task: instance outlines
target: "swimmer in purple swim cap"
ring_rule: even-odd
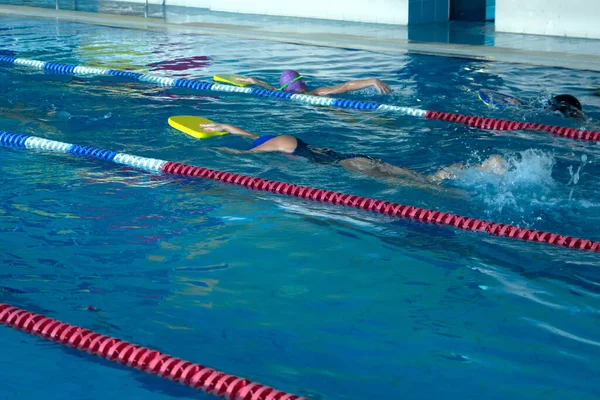
[[[381,94],[387,94],[391,93],[391,89],[387,84],[376,78],[353,80],[345,83],[330,87],[323,87],[310,91],[307,87],[302,75],[293,70],[286,70],[281,74],[279,82],[280,88],[274,87],[256,78],[250,77],[245,79],[246,82],[260,86],[269,90],[278,90],[291,93],[306,94],[321,96],[346,93],[359,90],[366,88],[373,87]]]

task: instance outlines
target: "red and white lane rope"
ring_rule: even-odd
[[[40,314],[33,313],[4,303],[0,303],[0,324],[103,358],[151,374],[230,400],[308,400],[301,397],[283,392],[266,386],[195,363],[170,356],[161,352],[127,342],[113,337],[102,335],[94,331],[58,321]]]
[[[443,225],[469,231],[485,232],[492,235],[560,246],[572,249],[600,252],[600,243],[589,240],[574,237],[477,219],[440,211],[432,210],[381,200],[367,198],[359,196],[264,179],[151,158],[147,158],[90,147],[48,140],[41,138],[0,131],[0,145],[8,147],[18,147],[32,149],[39,149],[95,158],[154,172],[197,178],[202,178],[245,187],[249,189],[265,191],[315,201],[356,208],[391,216],[425,223]]]

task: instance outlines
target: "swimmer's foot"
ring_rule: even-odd
[[[493,173],[500,176],[504,174],[507,170],[506,162],[503,158],[497,155],[492,155],[482,163],[473,167],[474,168],[487,173]],[[465,165],[461,163],[458,163],[441,169],[432,175],[427,176],[427,181],[438,184],[446,180],[456,179],[458,172],[465,169]]]
[[[501,157],[497,155],[492,155],[482,163],[478,166],[475,167],[475,168],[488,173],[493,173],[497,175],[501,176],[506,173],[507,169],[506,161]]]
[[[435,173],[431,175],[427,176],[427,180],[433,183],[438,184],[445,180],[450,179],[456,179],[456,171],[464,169],[464,165],[461,163],[457,163],[439,170]]]

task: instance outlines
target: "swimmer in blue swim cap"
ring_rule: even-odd
[[[557,112],[568,118],[579,120],[587,120],[587,116],[583,113],[581,104],[578,99],[571,95],[565,94],[561,95],[558,95],[551,98],[545,108],[550,111]]]
[[[373,87],[381,94],[389,94],[392,90],[387,84],[376,78],[357,80],[353,80],[345,83],[330,87],[323,87],[310,91],[308,89],[303,76],[296,71],[292,70],[286,70],[281,74],[278,88],[272,86],[267,83],[252,77],[243,78],[240,80],[260,86],[269,90],[278,90],[290,93],[307,94],[323,96],[346,93],[363,89]]]
[[[582,110],[582,106],[578,99],[571,95],[564,94],[551,97],[543,106],[544,109],[551,112],[557,112],[568,118],[584,121],[588,119]],[[515,97],[490,90],[483,89],[479,91],[479,98],[487,105],[492,108],[501,109],[512,106],[524,106],[533,105],[528,102]]]
[[[419,187],[423,188],[440,190],[439,183],[445,180],[456,178],[455,172],[466,167],[462,164],[455,164],[440,170],[433,174],[427,175],[408,168],[396,166],[370,156],[354,153],[342,153],[326,148],[322,148],[311,145],[294,136],[284,135],[277,136],[269,135],[260,136],[229,124],[212,123],[200,125],[203,129],[209,131],[226,132],[253,140],[251,148],[244,150],[225,148],[216,149],[225,153],[236,154],[278,152],[288,154],[304,158],[313,163],[328,165],[339,165],[349,171],[358,173],[375,178],[391,180],[399,184]],[[492,155],[482,163],[473,167],[486,172],[501,175],[506,171],[506,164],[503,158],[497,155]]]

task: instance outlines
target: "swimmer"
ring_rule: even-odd
[[[544,109],[551,112],[557,112],[568,118],[584,121],[588,119],[582,110],[582,106],[578,99],[571,95],[565,94],[552,97],[544,105]],[[479,94],[481,99],[489,106],[495,108],[502,109],[508,106],[527,106],[529,103],[520,99],[497,92],[485,89],[479,91]]]
[[[257,85],[270,90],[277,90],[291,93],[306,94],[321,96],[346,93],[368,88],[373,86],[380,94],[388,94],[392,92],[391,88],[387,84],[376,78],[358,80],[354,80],[331,87],[322,87],[309,91],[302,75],[293,70],[286,70],[281,74],[279,82],[280,88],[274,87],[265,82],[253,77],[240,78],[241,81]]]
[[[276,136],[272,135],[259,136],[237,127],[228,124],[213,123],[200,125],[205,131],[226,132],[253,140],[252,147],[247,150],[243,150],[228,148],[216,148],[223,153],[238,154],[272,152],[279,152],[301,157],[318,164],[331,165],[340,165],[348,171],[362,174],[374,178],[390,180],[399,184],[424,188],[439,190],[439,184],[446,180],[456,178],[456,172],[466,167],[462,164],[455,164],[442,169],[431,175],[423,174],[408,168],[396,166],[375,158],[361,154],[347,154],[337,152],[331,149],[316,147],[306,143],[300,139],[293,136],[285,135]],[[490,173],[501,175],[506,171],[506,163],[499,155],[493,155],[474,168]]]
[[[557,112],[568,118],[579,120],[587,120],[587,116],[583,113],[581,104],[578,99],[571,95],[565,94],[555,96],[550,99],[545,107],[545,109],[550,111]]]
[[[55,127],[48,124],[49,123],[56,122],[54,118],[56,113],[55,111],[41,111],[38,109],[24,104],[0,103],[0,117],[14,120],[19,122],[22,130],[27,133],[36,134],[43,130],[48,136],[55,136],[60,134],[60,130]]]

